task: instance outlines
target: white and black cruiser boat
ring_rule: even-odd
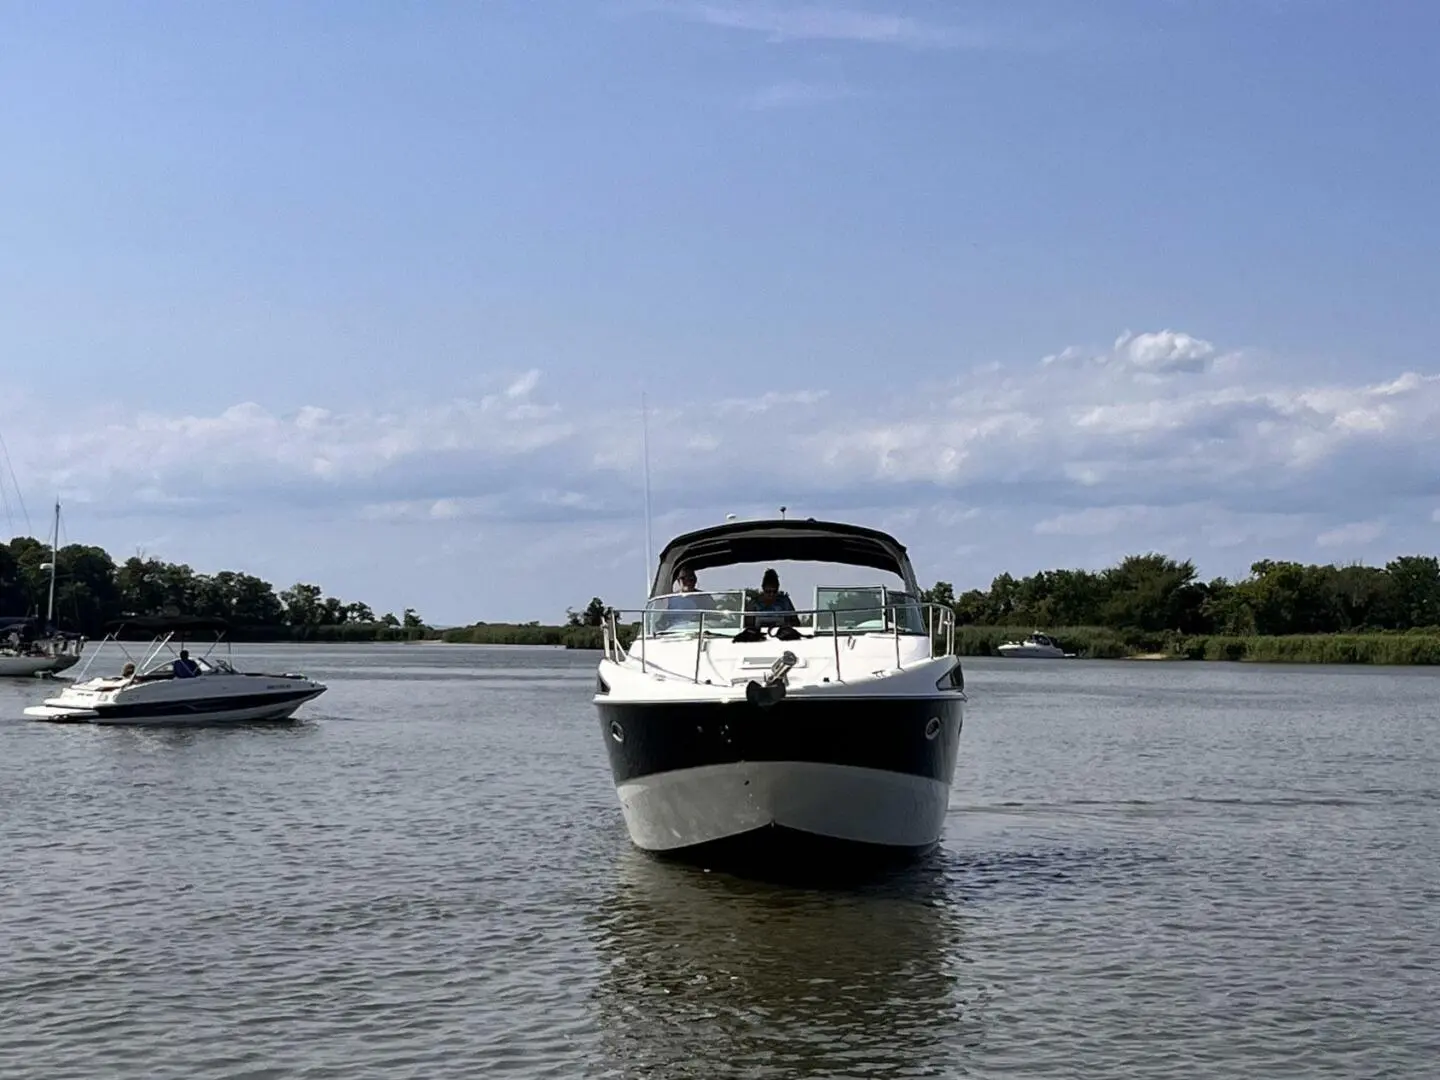
[[[128,657],[117,636],[128,630],[150,632],[156,635],[141,661],[128,663],[120,674],[73,682],[57,695],[24,710],[28,717],[55,722],[142,725],[192,725],[289,720],[300,706],[323,693],[327,687],[300,674],[269,674],[237,671],[228,657],[212,657],[228,624],[219,619],[162,616],[127,618],[111,625],[109,633],[81,672],[81,679],[103,647],[111,642]],[[204,656],[190,657],[187,650],[172,647],[179,634],[205,630],[217,632],[215,641]]]
[[[1002,657],[1051,659],[1073,658],[1073,654],[1067,654],[1054,638],[1036,630],[1026,637],[1023,642],[1008,641],[996,647],[996,654]]]
[[[848,855],[914,856],[934,847],[942,835],[963,721],[963,674],[954,652],[954,612],[946,605],[924,604],[904,546],[883,532],[849,524],[783,519],[732,522],[678,536],[662,551],[651,592],[627,650],[618,635],[626,613],[610,613],[594,699],[628,833],[638,847],[655,852],[699,855],[705,849],[841,849]],[[747,564],[798,562],[868,568],[896,578],[897,584],[813,585],[813,607],[776,613],[756,588],[683,590],[696,573]]]

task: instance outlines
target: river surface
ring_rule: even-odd
[[[235,648],[242,665],[303,671],[331,685],[294,728],[170,731],[54,726],[21,719],[46,684],[0,684],[0,1074],[7,1080],[168,1078],[733,1077],[1434,1077],[1440,1069],[1440,676],[1434,670],[967,660],[970,700],[944,849],[906,874],[842,890],[790,888],[655,862],[629,846],[590,701],[596,655],[539,649],[399,645]]]

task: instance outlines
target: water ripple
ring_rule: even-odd
[[[1434,827],[1440,747],[1434,678],[1159,665],[967,666],[972,702],[945,848],[906,872],[845,890],[772,885],[665,864],[631,850],[620,822],[588,697],[594,657],[561,652],[398,647],[257,651],[260,662],[317,673],[333,687],[296,728],[182,732],[101,730],[0,721],[0,891],[5,913],[0,981],[0,1075],[10,1080],[83,1078],[708,1077],[952,1077],[1429,1076],[1440,1053],[1433,1017],[1440,1015],[1440,846]],[[0,687],[0,717],[17,717],[35,687]]]

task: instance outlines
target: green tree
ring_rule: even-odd
[[[950,582],[938,581],[930,588],[922,591],[920,598],[922,603],[932,603],[954,608],[956,602],[953,587]]]
[[[1388,579],[1392,583],[1399,624],[1405,628],[1440,626],[1440,560],[1433,556],[1403,556],[1390,561],[1385,568]]]
[[[298,583],[279,594],[284,606],[286,623],[293,627],[312,627],[321,625],[325,614],[322,605],[322,589],[312,584]]]
[[[56,562],[56,621],[62,621],[62,611],[79,626],[92,633],[100,631],[119,606],[120,592],[117,581],[117,569],[109,554],[99,547],[72,544],[60,549]]]
[[[588,626],[600,626],[604,623],[608,610],[602,599],[598,597],[593,597],[584,610],[582,617],[582,624]]]

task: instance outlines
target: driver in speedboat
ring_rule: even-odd
[[[676,593],[666,598],[664,603],[665,613],[660,615],[655,624],[658,631],[684,626],[699,625],[699,616],[675,616],[669,612],[692,610],[707,610],[714,607],[714,600],[709,594],[697,591],[697,575],[693,568],[686,567],[681,569],[676,582],[677,586]]]
[[[175,678],[187,678],[200,676],[201,672],[197,663],[191,659],[187,649],[181,649],[178,658],[173,662],[172,667]]]

